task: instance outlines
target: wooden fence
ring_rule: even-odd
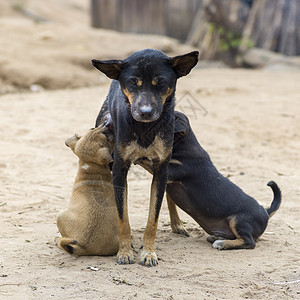
[[[92,26],[126,32],[160,34],[174,37],[199,49],[201,53],[200,59],[221,59],[232,65],[239,64],[238,60],[240,53],[253,46],[293,56],[300,55],[300,0],[91,0]]]
[[[254,0],[250,3],[244,0],[205,0],[199,10],[196,16],[186,43],[188,43],[200,49],[202,58],[207,59],[215,59],[220,53],[220,49],[226,47],[232,56],[248,48],[250,44],[256,47],[278,52],[287,55],[295,56],[300,54],[300,0]]]
[[[166,35],[185,41],[189,32],[198,9],[202,4],[202,0],[91,0],[91,6],[92,26],[101,28],[117,30],[123,32],[145,33]]]

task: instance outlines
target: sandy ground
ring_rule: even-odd
[[[283,201],[280,209],[271,220],[267,229],[254,250],[220,251],[213,249],[206,239],[206,235],[188,215],[180,210],[180,215],[190,233],[190,238],[171,233],[168,212],[164,201],[159,222],[156,249],[160,260],[158,267],[148,268],[138,264],[139,249],[147,219],[151,177],[140,167],[131,168],[129,176],[129,212],[133,235],[136,263],[128,266],[116,265],[116,257],[74,257],[55,247],[54,239],[57,234],[56,215],[67,207],[77,169],[77,158],[63,143],[76,132],[82,133],[93,126],[99,109],[107,94],[110,82],[97,71],[91,69],[90,58],[123,58],[135,50],[151,47],[163,50],[172,55],[185,53],[191,49],[166,37],[128,35],[88,28],[88,1],[74,0],[65,1],[53,0],[46,3],[36,0],[18,1],[0,0],[0,198],[0,299],[99,299],[273,299],[300,299],[300,185],[300,72],[272,72],[218,69],[195,69],[188,77],[179,79],[177,93],[177,109],[186,113],[199,140],[221,172],[266,206],[271,203],[272,193],[265,183],[274,179],[282,189]],[[31,13],[29,18],[23,11]]]
[[[221,171],[266,206],[271,202],[272,194],[266,183],[272,179],[278,183],[283,193],[283,205],[271,220],[267,229],[254,250],[220,251],[211,248],[204,233],[190,217],[180,210],[180,214],[191,234],[190,239],[171,233],[166,205],[162,208],[157,237],[157,253],[160,259],[158,266],[151,268],[143,267],[137,263],[126,266],[116,265],[116,257],[74,257],[55,247],[54,238],[57,234],[56,217],[59,211],[67,207],[77,167],[77,158],[64,144],[64,140],[76,132],[81,133],[93,125],[99,108],[106,95],[108,85],[92,88],[44,92],[37,94],[17,94],[1,96],[0,105],[1,116],[0,121],[1,140],[0,167],[1,190],[0,194],[1,240],[0,299],[23,299],[69,298],[82,299],[152,299],[295,299],[300,298],[300,225],[299,182],[300,178],[299,125],[299,87],[300,73],[265,73],[257,71],[229,70],[195,70],[190,76],[178,82],[177,107],[189,115],[193,129],[201,143]],[[129,183],[129,209],[135,249],[139,249],[147,217],[150,183],[151,177],[139,167],[130,170]],[[204,108],[208,111],[204,117]]]

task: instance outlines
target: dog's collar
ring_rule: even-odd
[[[100,185],[103,186],[103,182],[99,180],[84,180],[86,181],[81,181],[77,183],[73,186],[73,192],[77,190],[80,187],[85,185],[100,186]]]

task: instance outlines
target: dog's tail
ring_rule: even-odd
[[[282,197],[281,192],[279,188],[275,182],[273,181],[271,181],[266,185],[270,186],[274,194],[274,198],[272,202],[270,207],[266,209],[267,213],[268,213],[269,217],[273,216],[278,209],[279,209],[281,202]]]
[[[85,255],[87,251],[80,246],[77,240],[71,238],[63,237],[58,239],[58,246],[62,249],[71,254],[76,255]]]

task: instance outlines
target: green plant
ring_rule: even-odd
[[[229,52],[227,51],[235,52],[241,45],[244,41],[241,35],[242,34],[236,34],[215,23],[210,23],[209,26],[209,30],[212,34],[217,33],[219,37],[219,50]],[[248,40],[247,38],[246,43],[247,48],[251,48],[254,47],[254,43],[249,39]]]

